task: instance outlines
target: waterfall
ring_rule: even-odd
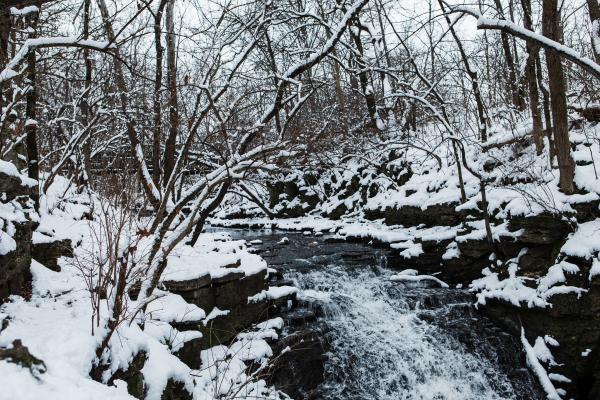
[[[403,289],[387,279],[390,273],[383,268],[375,271],[371,268],[354,268],[337,264],[321,265],[311,269],[288,273],[300,288],[306,290],[314,298],[328,327],[324,335],[328,350],[325,381],[321,389],[321,399],[365,400],[410,399],[454,399],[458,400],[479,399],[535,399],[536,393],[526,393],[529,389],[515,384],[490,361],[465,348],[454,336],[435,323],[435,317],[443,319],[449,315],[472,320],[470,304],[464,302],[469,297],[462,291],[459,296],[445,294],[432,301],[428,294],[436,289]],[[423,305],[434,305],[445,300],[452,302],[433,309],[423,310]],[[486,346],[483,341],[476,345]]]
[[[326,348],[325,380],[310,398],[322,400],[482,400],[506,399],[525,400],[545,399],[543,391],[525,364],[520,343],[473,309],[473,297],[465,290],[417,287],[409,288],[400,283],[390,281],[389,277],[396,272],[388,268],[386,255],[389,251],[354,243],[329,243],[319,238],[319,246],[314,246],[314,239],[291,233],[282,234],[274,232],[260,234],[250,231],[235,231],[234,236],[249,239],[260,238],[263,242],[261,253],[270,264],[275,266],[300,289],[300,305],[319,316],[312,329],[318,329]],[[278,243],[283,235],[291,239],[284,247]]]

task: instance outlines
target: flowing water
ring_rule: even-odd
[[[325,367],[325,381],[311,398],[344,400],[433,399],[540,399],[544,397],[531,373],[526,369],[518,342],[495,326],[472,307],[472,296],[464,290],[452,289],[408,287],[400,283],[390,281],[389,276],[395,272],[386,267],[387,250],[378,250],[358,244],[340,243],[327,243],[321,239],[295,234],[237,231],[234,236],[263,240],[262,244],[256,246],[271,265],[277,267],[301,289],[304,306],[318,311],[323,340],[328,352]],[[283,235],[291,238],[288,245],[276,244]]]

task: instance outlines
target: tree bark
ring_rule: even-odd
[[[566,96],[566,80],[563,70],[561,56],[552,51],[545,51],[550,92],[554,139],[560,175],[559,182],[560,189],[565,193],[570,194],[574,193],[575,189],[573,180],[574,176],[575,165],[571,153],[571,147],[569,139],[568,124],[568,116]],[[562,40],[562,29],[560,21],[560,13],[558,7],[558,0],[544,0],[543,5],[542,28],[543,34],[549,38],[558,42]]]
[[[26,96],[26,116],[27,120],[25,124],[26,135],[26,142],[28,162],[28,177],[37,180],[39,179],[39,160],[37,138],[37,124],[36,117],[37,97],[36,72],[36,50],[32,48],[27,57],[28,61],[27,72],[27,79],[30,86]],[[32,30],[29,37],[35,39],[36,35],[38,14],[36,13],[30,16],[29,26]],[[36,205],[39,201],[39,198],[36,198]]]
[[[169,90],[169,134],[167,138],[165,146],[164,167],[164,172],[163,181],[166,185],[174,169],[176,148],[176,142],[179,122],[177,92],[176,46],[174,22],[174,8],[175,0],[171,0],[168,4],[166,10],[167,40],[166,39],[167,49],[167,78]]]
[[[85,68],[84,93],[81,100],[81,108],[83,119],[83,125],[86,126],[91,118],[91,110],[89,102],[89,93],[91,89],[92,77],[92,61],[90,57],[89,49],[84,49],[83,53]],[[82,173],[86,176],[82,176],[80,183],[87,184],[91,173],[91,148],[89,140],[86,140],[83,144],[82,148],[83,154],[83,160]],[[89,39],[91,4],[91,0],[85,0],[84,4],[83,25],[83,35],[84,39]]]
[[[509,74],[508,79],[508,83],[511,96],[511,100],[514,107],[519,110],[523,110],[523,101],[520,96],[518,86],[518,82],[517,71],[511,49],[509,36],[506,32],[501,32],[501,38],[502,46]],[[497,11],[501,19],[505,19],[502,7],[500,0],[495,0]]]
[[[587,2],[590,19],[592,23],[592,30],[591,34],[592,42],[592,47],[596,62],[600,64],[600,6],[597,0],[587,0]]]
[[[358,75],[362,94],[363,94],[366,104],[371,126],[373,129],[378,130],[377,120],[378,118],[376,102],[373,86],[370,81],[370,77],[366,69],[366,65],[362,58],[364,51],[360,36],[360,28],[358,23],[356,23],[358,34],[354,33],[351,29],[349,32],[352,39],[357,50],[357,54],[355,57],[356,63],[356,67],[359,71]]]
[[[156,67],[153,98],[154,125],[153,130],[152,153],[152,177],[156,186],[160,185],[161,172],[160,168],[162,128],[162,116],[161,93],[163,74],[163,60],[164,50],[162,44],[162,17],[167,0],[162,0],[154,17],[154,33],[156,57]]]
[[[539,47],[536,46],[529,42],[525,42],[528,55],[526,66],[526,78],[529,91],[530,109],[532,116],[532,134],[538,155],[542,154],[544,148],[543,133],[543,128],[537,79],[536,68],[536,58],[539,57]],[[523,11],[523,15],[524,25],[526,29],[532,30],[533,26],[531,14],[531,0],[521,0]]]

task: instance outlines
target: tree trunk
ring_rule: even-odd
[[[600,63],[600,6],[597,0],[587,0],[587,2],[590,18],[592,25],[592,30],[591,34],[592,42],[592,47],[597,64]]]
[[[166,4],[166,0],[162,0],[155,15],[154,22],[154,33],[156,57],[156,67],[153,98],[153,104],[154,120],[152,150],[152,177],[156,186],[160,185],[161,172],[160,167],[162,130],[161,128],[162,118],[161,91],[163,75],[163,56],[164,50],[162,44],[162,15]]]
[[[176,48],[174,21],[174,6],[175,0],[171,0],[168,4],[166,10],[167,38],[166,42],[167,46],[167,76],[169,91],[169,134],[167,138],[165,146],[164,167],[163,183],[167,183],[174,169],[175,160],[176,142],[179,122],[177,92]]]
[[[513,55],[511,51],[510,40],[508,34],[504,32],[501,32],[501,38],[502,46],[509,74],[508,79],[508,83],[512,102],[514,107],[519,110],[523,110],[523,102],[519,94],[517,73]],[[495,0],[497,11],[501,19],[505,19],[502,7],[500,0]]]
[[[3,70],[5,66],[8,61],[8,46],[11,27],[11,23],[10,12],[8,7],[0,7],[0,70]],[[0,111],[4,106],[4,84],[0,81]],[[6,137],[5,132],[0,132],[0,152],[2,151]]]
[[[37,125],[36,116],[37,96],[36,73],[36,54],[33,48],[28,55],[27,78],[30,88],[26,96],[26,116],[27,120],[25,124],[27,153],[28,161],[28,176],[33,179],[39,180],[39,163],[37,137]],[[38,18],[37,13],[31,15],[30,25],[31,33],[29,37],[33,39],[36,37],[37,23]],[[36,197],[35,201],[37,206],[40,199]]]
[[[542,154],[544,146],[543,135],[543,128],[537,79],[536,68],[536,58],[539,57],[539,47],[538,47],[526,41],[526,45],[528,56],[526,66],[526,77],[529,90],[530,105],[530,109],[532,116],[532,134],[538,155]],[[521,0],[523,11],[523,16],[525,29],[532,30],[531,5],[531,0]]]
[[[333,68],[336,95],[338,103],[338,110],[340,114],[341,127],[343,136],[344,138],[347,134],[348,128],[347,124],[347,120],[345,100],[342,86],[341,81],[341,74],[340,67],[337,61],[332,60]],[[335,49],[333,49],[332,53],[337,59],[337,54]]]
[[[92,77],[92,62],[89,51],[88,49],[84,49],[83,53],[85,68],[84,93],[81,100],[81,108],[83,119],[83,125],[86,126],[91,118],[91,111],[89,101],[89,93],[91,89]],[[83,144],[82,148],[83,154],[83,160],[82,173],[86,176],[82,176],[80,183],[86,185],[91,174],[91,148],[89,140],[86,140]],[[84,39],[89,39],[91,4],[91,0],[85,0],[84,4],[83,25],[83,35]]]
[[[360,36],[360,28],[357,27],[358,34],[356,34],[350,29],[350,34],[357,50],[355,57],[357,63],[356,68],[360,71],[358,74],[361,90],[365,100],[370,121],[370,124],[373,129],[378,130],[377,118],[378,119],[375,95],[373,87],[370,81],[370,77],[366,69],[366,65],[362,59],[364,51]]]
[[[573,183],[575,165],[571,153],[571,146],[569,141],[567,103],[566,98],[566,81],[562,66],[561,56],[551,51],[545,51],[549,83],[554,139],[560,175],[560,181],[559,185],[561,190],[568,194],[574,193],[575,188]],[[562,30],[560,20],[560,14],[558,8],[558,0],[543,0],[543,9],[542,26],[543,34],[553,40],[558,41],[562,41]]]

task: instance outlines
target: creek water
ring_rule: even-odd
[[[545,398],[535,378],[526,367],[520,343],[474,309],[472,295],[465,290],[406,286],[388,278],[396,272],[386,267],[386,261],[392,251],[353,243],[329,243],[321,237],[272,231],[242,230],[229,230],[233,237],[263,241],[253,245],[270,264],[278,269],[301,290],[301,306],[317,311],[318,319],[313,324],[318,325],[327,351],[324,381],[310,398],[343,400],[452,399],[460,400],[479,399],[541,399]],[[290,239],[288,245],[279,243],[284,236]]]

